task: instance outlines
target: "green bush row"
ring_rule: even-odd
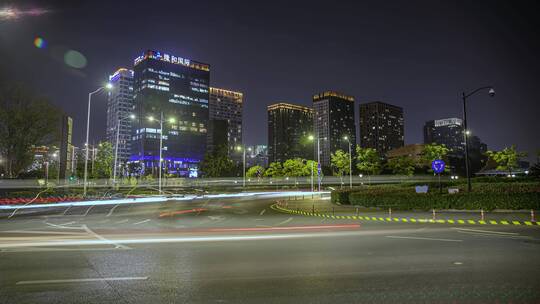
[[[331,202],[346,205],[357,205],[367,207],[392,208],[398,210],[409,210],[452,209],[475,210],[482,209],[486,210],[501,209],[540,209],[540,183],[490,183],[474,184],[472,193],[466,192],[466,184],[454,185],[450,186],[459,188],[460,192],[456,194],[448,194],[446,186],[441,195],[438,191],[437,184],[431,185],[428,193],[416,193],[413,186],[387,185],[382,185],[332,191],[331,196]]]

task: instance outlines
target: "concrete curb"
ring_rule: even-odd
[[[478,225],[505,225],[528,226],[540,226],[540,222],[507,220],[485,220],[459,219],[438,219],[416,218],[385,217],[356,216],[334,215],[315,212],[308,212],[301,210],[294,210],[286,208],[278,202],[271,206],[272,209],[281,212],[292,214],[296,214],[304,216],[320,217],[324,218],[335,219],[358,220],[362,221],[385,222],[417,223],[451,224],[453,225],[457,224]]]

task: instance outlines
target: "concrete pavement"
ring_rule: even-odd
[[[86,206],[54,209],[31,215],[18,215],[0,222],[0,303],[317,303],[433,303],[536,303],[540,301],[540,227],[501,226],[445,225],[369,222],[307,217],[277,212],[270,207],[276,200],[272,198],[252,196],[241,198],[201,198],[184,201],[127,205]]]

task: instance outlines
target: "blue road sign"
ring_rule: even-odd
[[[435,173],[439,174],[443,172],[444,172],[445,166],[445,162],[442,160],[437,159],[432,162],[431,166],[434,172]]]

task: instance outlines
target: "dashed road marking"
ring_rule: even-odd
[[[263,209],[260,213],[261,216],[265,213],[266,209]]]
[[[289,219],[283,221],[276,224],[276,226],[278,226],[289,223],[290,222],[293,220],[293,217],[292,217],[288,218]]]

